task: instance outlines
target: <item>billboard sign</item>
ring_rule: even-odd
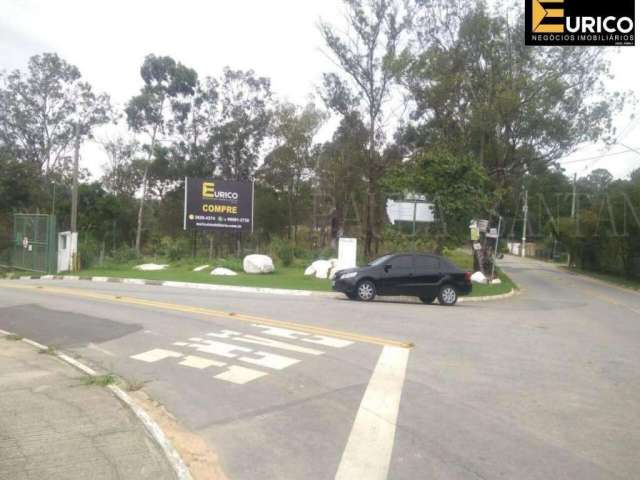
[[[234,181],[192,178],[185,178],[184,229],[190,229],[210,231],[218,230],[235,231],[253,231],[254,193],[254,183],[250,181]]]

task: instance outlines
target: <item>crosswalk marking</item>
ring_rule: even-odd
[[[267,338],[260,337],[252,335],[244,335],[243,337],[239,337],[235,339],[237,341],[271,347],[289,351],[313,355],[321,355],[325,352],[319,350],[287,343]]]
[[[244,384],[265,376],[268,375],[267,373],[236,365],[230,365],[228,370],[220,374],[214,376],[214,378],[237,384]]]
[[[262,334],[266,335],[275,336],[292,340],[300,340],[305,342],[312,343],[335,348],[343,348],[351,345],[355,342],[322,335],[313,335],[283,328],[257,324],[253,324],[253,326],[263,329]]]
[[[213,366],[224,367],[227,363],[218,361],[212,360],[197,356],[188,355],[178,364],[180,365],[198,369],[204,369]]]
[[[244,356],[239,358],[242,361],[256,365],[266,367],[272,369],[281,370],[295,364],[300,362],[300,360],[275,354],[258,351],[253,354],[260,358],[252,358]]]
[[[221,356],[228,358],[236,358],[241,352],[247,353],[252,351],[252,349],[241,347],[235,345],[222,342],[198,339],[204,343],[193,343],[188,346],[195,348],[198,352],[208,353]],[[198,341],[194,338],[191,338],[192,341]]]
[[[155,362],[167,358],[179,358],[183,356],[181,353],[162,349],[154,349],[137,355],[131,356],[131,358],[149,363]]]
[[[294,343],[290,341],[302,342],[334,348],[343,348],[355,342],[324,335],[305,333],[278,327],[254,324],[265,337],[227,329],[223,329],[191,337],[186,341],[176,341],[171,344],[176,347],[192,349],[197,352],[221,357],[271,370],[283,370],[301,362],[301,359],[263,350],[236,345],[239,343],[256,345],[293,353],[317,356],[325,354],[325,351]],[[268,372],[234,364],[197,355],[191,355],[164,349],[153,349],[130,357],[133,359],[151,363],[171,358],[177,359],[178,365],[199,370],[222,368],[226,370],[212,376],[216,379],[236,384],[245,384],[268,375]],[[276,339],[268,337],[280,337]]]

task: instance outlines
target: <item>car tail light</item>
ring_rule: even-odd
[[[467,283],[471,283],[471,277],[472,273],[470,272],[465,272],[465,282]]]

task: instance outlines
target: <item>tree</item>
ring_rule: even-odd
[[[277,105],[273,118],[272,135],[277,144],[265,158],[259,172],[262,179],[278,191],[285,192],[287,200],[288,220],[288,239],[296,238],[300,210],[302,184],[305,179],[309,180],[312,167],[312,148],[313,140],[324,119],[324,114],[316,108],[315,104],[309,104],[302,110],[291,103]]]
[[[135,140],[130,140],[123,137],[118,137],[113,140],[108,140],[103,143],[103,147],[108,157],[108,161],[103,167],[104,173],[102,178],[103,184],[106,190],[118,196],[125,196],[132,197],[141,183],[141,177],[138,175],[139,171],[136,167],[135,161],[141,153],[141,148],[139,142]]]
[[[401,63],[399,59],[403,33],[407,26],[407,21],[401,17],[397,3],[392,0],[345,0],[347,21],[353,35],[341,35],[336,28],[326,23],[321,23],[320,29],[326,44],[333,54],[342,72],[359,93],[357,96],[350,93],[349,88],[335,75],[325,76],[325,86],[335,93],[327,95],[338,109],[345,109],[345,101],[356,98],[362,98],[364,115],[367,120],[368,146],[366,167],[364,172],[367,182],[367,195],[364,226],[365,232],[364,252],[369,257],[376,249],[373,243],[378,236],[375,228],[378,223],[376,216],[381,200],[379,193],[379,182],[386,168],[386,163],[378,151],[383,136],[380,130],[384,102],[389,99]]]
[[[261,148],[268,133],[271,115],[269,109],[269,105],[271,98],[270,81],[263,77],[256,77],[253,71],[230,70],[227,66],[224,70],[219,89],[219,120],[210,139],[210,147],[215,153],[219,173],[226,179],[243,180],[251,178],[257,164]]]
[[[27,73],[16,70],[9,74],[0,74],[0,144],[13,153],[17,160],[33,164],[48,176],[50,169],[57,167],[77,135],[80,140],[91,136],[93,127],[107,122],[111,117],[111,107],[109,97],[105,94],[95,94],[88,82],[83,82],[78,68],[69,64],[54,53],[45,53],[30,58]]]
[[[405,143],[413,150],[426,148],[435,143],[446,144],[450,150],[478,159],[492,179],[497,189],[519,188],[520,180],[527,170],[549,166],[583,142],[607,139],[612,130],[611,117],[622,105],[626,96],[606,89],[603,83],[610,70],[606,52],[598,48],[572,47],[555,47],[533,49],[523,44],[524,14],[517,11],[515,18],[489,11],[485,3],[468,0],[415,0],[414,19],[416,42],[409,67],[404,70],[403,82],[409,91],[416,107],[404,136]]]
[[[127,124],[136,133],[142,133],[147,136],[149,143],[145,144],[147,158],[142,179],[136,234],[136,252],[140,256],[144,205],[147,194],[150,168],[155,154],[160,135],[173,133],[166,128],[173,126],[169,121],[172,111],[184,115],[189,103],[189,98],[194,94],[197,82],[197,72],[166,56],[160,57],[151,54],[146,57],[140,71],[144,84],[140,94],[131,99],[126,108]]]
[[[334,243],[341,232],[345,230],[347,211],[357,204],[367,204],[359,201],[366,189],[363,179],[363,172],[366,168],[368,157],[367,153],[368,131],[358,112],[352,112],[346,114],[342,119],[331,140],[320,147],[316,155],[315,173],[319,190],[317,199],[323,202],[320,205],[330,212],[331,232],[331,238]],[[357,211],[358,217],[362,217],[364,212]]]
[[[437,146],[427,151],[422,151],[393,171],[386,180],[386,187],[393,192],[403,192],[415,194],[424,194],[434,205],[435,218],[440,227],[440,232],[436,236],[436,252],[441,253],[445,246],[457,246],[466,238],[469,221],[474,218],[481,218],[488,213],[490,206],[490,197],[488,193],[488,178],[482,166],[470,156],[460,156],[441,146]]]

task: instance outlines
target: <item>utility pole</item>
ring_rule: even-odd
[[[74,151],[74,160],[73,173],[72,194],[71,217],[71,233],[77,233],[77,221],[78,199],[78,185],[79,163],[79,147],[80,147],[78,126],[77,123],[74,127],[75,142]]]
[[[572,201],[571,218],[575,218],[576,208],[576,191],[577,177],[577,173],[574,173],[573,187],[572,194]]]
[[[522,235],[521,254],[522,257],[525,257],[526,243],[526,230],[527,226],[528,204],[528,191],[526,188],[524,194],[523,217],[523,231]]]

